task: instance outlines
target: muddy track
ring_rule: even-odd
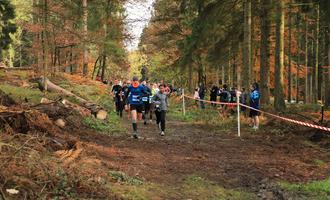
[[[243,138],[237,138],[233,129],[232,134],[223,133],[187,123],[169,121],[165,137],[161,137],[155,124],[149,124],[145,126],[141,122],[138,126],[141,139],[135,140],[128,134],[124,136],[113,136],[87,135],[81,139],[93,146],[92,154],[100,157],[105,166],[114,170],[119,170],[133,176],[140,176],[151,182],[174,186],[180,184],[187,176],[196,175],[206,178],[228,188],[245,188],[256,192],[261,181],[266,178],[272,181],[283,180],[294,182],[305,182],[325,178],[330,174],[329,153],[315,146],[307,145],[305,137],[294,135],[289,137],[271,136],[261,133],[254,134],[243,132]],[[320,166],[314,163],[315,159],[324,160],[326,164]],[[127,127],[131,130],[130,124],[124,120]]]

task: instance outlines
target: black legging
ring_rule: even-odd
[[[156,116],[157,124],[159,124],[160,122],[161,126],[161,130],[164,131],[165,131],[165,122],[166,112],[165,110],[161,110],[161,111],[156,110],[155,112]]]
[[[118,114],[121,118],[122,117],[122,113],[123,113],[124,106],[122,101],[119,100],[121,99],[116,99],[116,103],[115,101],[117,116]]]
[[[217,96],[215,96],[211,95],[210,97],[210,101],[212,101],[216,102],[217,100]],[[215,107],[217,105],[215,103],[211,103],[211,105]]]

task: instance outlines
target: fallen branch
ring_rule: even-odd
[[[104,120],[107,116],[107,111],[106,111],[100,106],[92,102],[90,102],[84,99],[65,89],[59,86],[58,86],[47,79],[48,78],[41,77],[41,78],[37,80],[39,87],[40,88],[44,90],[56,92],[63,94],[70,97],[73,97],[78,100],[81,105],[80,107],[83,107],[89,110],[91,114],[95,116],[98,119]],[[84,109],[79,108],[72,103],[67,100],[64,101],[66,102],[62,104],[68,103],[66,104],[74,107],[82,112],[86,112],[82,110]]]
[[[12,71],[17,70],[23,70],[21,71],[29,70],[33,70],[33,68],[31,67],[7,67],[1,66],[0,69],[5,70],[14,70]]]

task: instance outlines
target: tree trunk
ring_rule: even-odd
[[[232,54],[232,84],[230,86],[238,85],[236,86],[239,88],[241,88],[242,84],[241,83],[241,77],[239,73],[238,74],[238,70],[242,69],[240,67],[242,66],[238,66],[236,61],[237,59],[238,54],[239,56],[239,51],[241,50],[240,46],[241,46],[240,42],[238,42],[237,47],[236,46],[237,50],[235,53],[235,48],[236,47],[232,46],[232,51],[233,49]]]
[[[232,85],[233,83],[232,70],[231,55],[231,43],[228,50],[228,83],[225,84],[229,84]]]
[[[277,11],[276,16],[277,14],[276,31],[276,58],[275,63],[276,61],[275,72],[275,100],[274,105],[276,110],[281,110],[285,109],[284,91],[283,90],[284,82],[283,77],[284,79],[284,1],[281,1],[277,3]]]
[[[315,46],[315,65],[314,76],[313,93],[313,103],[317,103],[317,102],[319,98],[319,29],[320,13],[319,4],[317,4],[316,7],[317,11],[316,28]]]
[[[223,85],[226,81],[225,80],[225,67],[222,63],[221,68],[221,75],[222,83]],[[217,81],[217,84],[219,84],[219,78]]]
[[[292,65],[291,61],[292,53],[291,55],[292,41],[292,10],[290,5],[289,12],[289,23],[288,21],[289,29],[289,34],[288,51],[288,97],[287,95],[289,104],[290,103],[292,99]],[[292,1],[289,2],[292,3]]]
[[[251,0],[245,0],[244,3],[244,35],[243,54],[243,70],[241,70],[241,75],[242,81],[243,81],[241,86],[246,87],[244,88],[249,88],[249,87],[251,76],[250,71],[251,73]]]
[[[94,78],[97,66],[97,64],[99,61],[101,57],[102,56],[98,56],[98,57],[95,62],[94,64],[93,71],[91,79],[93,80]]]
[[[43,73],[44,77],[47,77],[48,75],[48,54],[47,31],[47,0],[44,0],[43,11],[43,25],[42,38],[43,56]],[[47,83],[45,82],[44,88],[47,90]]]
[[[84,46],[83,63],[83,75],[86,76],[88,75],[88,48],[87,43],[88,25],[88,15],[87,0],[83,0],[83,30]]]
[[[103,56],[102,62],[103,60],[102,64],[101,75],[101,80],[104,81],[106,68],[106,60],[107,58],[105,54]]]
[[[307,13],[305,16],[305,89],[304,102],[307,103],[308,103],[308,22]]]
[[[71,44],[70,51],[70,72],[72,75],[74,71],[73,66],[73,47]]]
[[[296,103],[299,103],[299,96],[300,88],[299,90],[300,85],[299,74],[300,70],[301,54],[301,43],[300,26],[300,17],[298,12],[297,14],[297,20],[298,18],[297,25],[297,39],[298,43],[297,52],[297,67],[296,71],[297,69],[296,76]]]
[[[326,38],[326,44],[327,60],[328,68],[325,69],[323,73],[325,73],[324,77],[325,77],[324,81],[325,93],[324,92],[325,98],[324,103],[325,107],[330,107],[330,94],[329,90],[330,86],[330,67],[329,69],[330,63],[330,30],[330,22],[328,22],[328,25],[327,30],[328,30]]]
[[[192,65],[189,65],[188,74],[188,83],[189,91],[192,92],[193,92],[193,84],[192,80],[193,76],[192,75],[193,73],[192,69]]]
[[[314,85],[316,84],[313,84],[314,79],[315,68],[314,67],[314,58],[313,60],[314,52],[314,39],[313,41],[314,35],[314,30],[312,30],[311,45],[311,50],[309,62],[310,62],[310,68],[309,68],[310,70],[308,74],[309,84],[309,103],[313,103],[313,85]]]
[[[260,26],[261,34],[260,57],[260,79],[261,99],[261,103],[264,104],[269,104],[270,100],[269,93],[270,72],[269,74],[270,69],[269,62],[269,55],[270,57],[269,49],[270,23],[270,0],[263,0],[262,3],[262,10],[260,15],[261,23],[261,28]]]

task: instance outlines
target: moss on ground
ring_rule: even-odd
[[[11,97],[17,102],[20,103],[25,101],[26,98],[30,104],[31,103],[35,104],[40,103],[41,98],[45,97],[46,98],[53,100],[57,100],[55,99],[59,98],[59,94],[53,93],[44,93],[42,92],[38,89],[30,88],[26,88],[15,86],[14,86],[7,84],[0,84],[0,89],[2,90]]]

